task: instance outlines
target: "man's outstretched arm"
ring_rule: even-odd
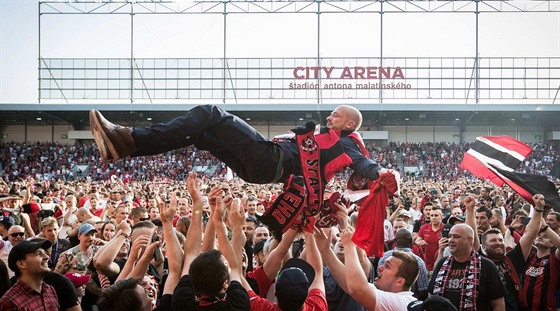
[[[352,237],[354,230],[350,227],[342,230],[340,238],[344,247],[346,271],[346,281],[349,295],[368,310],[375,310],[377,302],[377,299],[375,291],[371,289],[363,272],[358,256],[356,246],[352,240]]]

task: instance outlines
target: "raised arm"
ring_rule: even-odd
[[[341,231],[341,242],[344,247],[346,270],[346,281],[349,295],[360,304],[369,310],[376,310],[376,291],[371,289],[364,274],[360,264],[357,252],[357,247],[351,239],[354,232],[353,228],[350,227]]]
[[[224,222],[225,211],[226,207],[226,203],[231,204],[231,198],[229,198],[225,203],[221,196],[222,191],[217,195],[210,199],[215,202],[215,206],[212,212],[211,221],[214,222],[217,238],[219,245],[219,249],[228,262],[231,270],[230,275],[230,279],[231,281],[235,280],[241,282],[241,274],[239,270],[240,266],[235,254],[233,248],[228,239],[226,226]]]
[[[133,270],[136,263],[140,256],[141,249],[146,249],[150,242],[151,234],[149,235],[141,235],[136,238],[132,243],[130,252],[128,258],[117,279],[117,281],[127,278]]]
[[[315,273],[315,277],[310,286],[309,290],[318,289],[324,293],[325,293],[325,287],[323,277],[323,263],[314,237],[312,233],[305,231],[305,242],[307,253],[306,260],[313,268]]]
[[[531,250],[533,243],[539,232],[541,227],[541,223],[543,223],[543,215],[545,204],[544,196],[540,194],[533,195],[533,200],[535,204],[534,211],[531,219],[526,227],[523,235],[519,241],[519,244],[522,250],[524,259],[527,259]]]
[[[346,284],[345,265],[337,258],[334,252],[331,247],[332,233],[331,229],[320,229],[316,228],[314,232],[315,241],[322,259],[325,264],[329,269],[336,282],[344,292],[349,292]]]
[[[145,274],[152,259],[156,250],[159,246],[161,242],[160,241],[156,241],[150,243],[146,248],[144,252],[141,257],[137,261],[133,268],[127,277],[130,278],[130,277],[140,279],[142,279]]]
[[[188,190],[193,200],[193,209],[191,221],[184,244],[184,260],[182,270],[182,276],[188,275],[188,271],[193,260],[199,255],[201,250],[202,230],[202,197],[199,186],[198,181],[196,177],[196,173],[192,172],[188,174],[187,183]]]
[[[298,232],[292,228],[291,228],[283,234],[282,239],[276,248],[269,253],[263,266],[263,270],[266,274],[269,280],[274,280],[277,274],[281,267],[285,256],[289,250]]]
[[[183,251],[180,243],[175,233],[175,230],[172,223],[174,217],[176,213],[176,200],[172,200],[176,193],[174,191],[173,193],[171,202],[167,208],[165,207],[165,203],[160,200],[158,195],[157,200],[158,206],[163,227],[163,236],[166,247],[166,253],[168,261],[168,276],[163,289],[163,294],[172,294],[181,277],[183,261]]]
[[[475,210],[476,199],[472,196],[468,196],[464,201],[465,209],[465,223],[470,226],[473,230],[474,232],[473,249],[478,252],[480,249],[480,242],[479,237],[477,233],[477,228]]]
[[[239,265],[239,272],[242,277],[243,274],[243,264],[242,257],[246,240],[246,237],[242,229],[245,221],[244,209],[241,207],[239,199],[234,199],[229,209],[229,218],[232,231],[232,238],[231,242],[235,255],[237,261]]]
[[[215,227],[212,221],[208,221],[204,232],[202,244],[202,252],[205,252],[216,248],[215,242],[216,238],[216,236]]]
[[[94,256],[93,260],[95,268],[103,274],[110,276],[111,275],[116,275],[120,273],[120,266],[114,262],[117,255],[122,246],[126,241],[127,237],[130,237],[131,229],[128,223],[124,219],[119,225],[120,230],[106,245],[100,248]]]

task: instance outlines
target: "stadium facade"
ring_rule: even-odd
[[[111,120],[125,125],[140,126],[162,122],[198,104],[215,104],[235,113],[269,137],[282,133],[309,120],[321,122],[335,106],[342,103],[357,106],[364,114],[362,133],[365,139],[386,142],[468,142],[481,135],[509,135],[529,143],[560,141],[560,55],[509,55],[481,57],[481,36],[494,31],[490,18],[503,15],[559,16],[560,1],[210,1],[117,1],[39,1],[38,100],[34,103],[1,103],[0,129],[2,142],[44,141],[68,143],[91,138],[87,116],[88,109],[99,109]],[[404,54],[411,56],[388,55],[397,36],[390,17],[397,16],[402,20],[418,14],[434,17],[439,16],[458,16],[469,21],[473,36],[450,44],[464,44],[467,50],[450,56],[414,55],[414,50]],[[144,33],[140,26],[153,22],[161,24],[169,20],[187,20],[195,18],[220,24],[221,32],[213,39],[216,43],[207,56],[171,57],[164,53],[150,57],[137,57]],[[271,37],[280,25],[274,21],[278,15],[297,22],[303,16],[312,29],[306,28],[307,49],[285,55],[239,55],[236,48],[239,34],[232,21],[255,15],[269,17],[272,22],[249,26],[270,30]],[[114,31],[126,37],[127,57],[119,50],[109,57],[73,55],[65,57],[65,46],[49,47],[51,25],[67,23],[68,19],[105,22],[113,18],[126,27]],[[365,38],[375,48],[365,51],[349,48],[345,56],[330,55],[326,47],[336,27],[357,32],[365,31]],[[366,24],[336,25],[340,18],[351,19],[355,17]],[[284,43],[294,51],[299,49],[295,41]],[[535,35],[551,29],[530,28]],[[425,33],[425,37],[438,37],[438,33]],[[556,39],[552,46],[560,45],[560,39]]]

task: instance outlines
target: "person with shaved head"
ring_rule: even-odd
[[[195,106],[182,116],[163,123],[141,128],[130,128],[111,123],[103,117],[99,111],[94,110],[90,111],[90,125],[97,145],[104,160],[115,160],[130,156],[134,157],[157,154],[193,145],[200,149],[208,151],[223,162],[247,182],[263,184],[286,181],[291,175],[304,175],[300,155],[300,150],[295,135],[285,135],[275,142],[270,141],[240,118],[227,112],[215,105]],[[326,127],[315,127],[314,123],[308,123],[303,130],[314,131],[314,136],[323,135],[315,144],[307,141],[299,143],[305,148],[321,150],[320,164],[324,174],[329,177],[349,166],[359,173],[361,177],[373,180],[378,178],[379,174],[387,171],[370,159],[361,139],[357,134],[351,134],[359,129],[362,123],[362,115],[358,109],[347,105],[342,105],[335,108],[326,119]]]
[[[437,263],[428,287],[429,294],[446,297],[460,310],[505,310],[505,303],[504,299],[505,289],[497,269],[493,262],[486,258],[480,256],[473,248],[475,231],[467,224],[457,224],[452,227],[449,233],[449,248],[451,255],[443,258]]]

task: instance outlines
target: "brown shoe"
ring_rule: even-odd
[[[114,159],[117,160],[128,156],[133,153],[136,149],[134,141],[132,137],[132,128],[122,126],[111,123],[103,117],[99,111],[95,110],[91,110],[89,115],[90,119],[90,126],[97,145],[100,151],[101,157],[105,160],[110,160]]]

